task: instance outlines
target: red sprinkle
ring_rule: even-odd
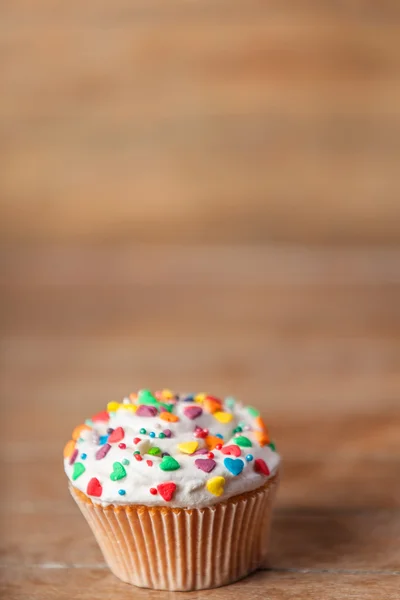
[[[137,461],[142,461],[143,459],[141,455],[139,454],[135,454],[133,455]]]
[[[156,488],[150,488],[150,492],[152,495],[156,495],[158,493]]]
[[[87,494],[92,496],[99,497],[101,496],[102,492],[102,487],[98,479],[93,477],[88,483],[87,488]]]
[[[118,447],[121,449],[126,449],[126,444],[121,442],[121,443],[118,444]]]
[[[221,450],[222,446],[222,444],[216,444],[215,449],[220,450]]]
[[[213,452],[209,452],[208,451],[207,456],[209,459],[213,459],[214,458],[214,454]]]
[[[151,460],[146,460],[147,465],[149,466],[153,466],[153,461]]]
[[[136,444],[140,442],[141,440],[141,438],[137,438],[137,437],[133,439],[133,442]]]
[[[255,460],[254,465],[254,470],[257,472],[267,476],[271,474],[268,467],[264,460],[259,458]]]
[[[121,427],[117,427],[117,428],[113,430],[108,439],[108,443],[113,443],[121,441],[124,437],[125,433],[123,428]]]
[[[97,422],[108,422],[109,420],[109,415],[107,411],[101,411],[103,412],[98,413],[92,417],[92,421]]]

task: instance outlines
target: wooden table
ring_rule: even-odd
[[[399,599],[400,593],[400,250],[269,246],[182,247],[168,246],[19,246],[1,248],[1,477],[1,597],[10,600],[172,598],[172,594],[135,589],[120,582],[107,570],[92,535],[69,495],[62,465],[62,448],[73,426],[112,400],[140,387],[167,387],[234,395],[261,407],[284,459],[283,477],[275,514],[269,565],[240,583],[209,592],[181,593],[176,598],[279,600]]]

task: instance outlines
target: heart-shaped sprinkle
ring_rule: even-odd
[[[120,403],[115,401],[112,401],[107,404],[107,411],[110,412],[116,412],[121,405]]]
[[[215,449],[217,445],[221,444],[221,440],[220,438],[216,436],[208,435],[205,439],[206,447],[207,445],[208,450],[213,450]]]
[[[108,422],[109,418],[109,415],[107,411],[101,411],[92,417],[92,421],[97,422]]]
[[[65,446],[63,456],[64,454],[64,458],[69,458],[72,454],[75,448],[75,442],[74,440],[70,440]]]
[[[207,473],[211,472],[215,467],[216,466],[216,462],[212,459],[196,459],[195,462],[195,466],[199,469]]]
[[[269,437],[267,433],[263,431],[254,431],[253,434],[260,446],[262,447],[270,443],[270,441]]]
[[[236,457],[237,457],[241,456],[241,452],[240,448],[235,443],[231,445],[224,446],[221,448],[221,452],[226,455],[232,455]]]
[[[233,418],[233,414],[223,411],[218,411],[213,414],[213,415],[215,419],[221,423],[225,424],[230,422]]]
[[[191,455],[192,454],[197,450],[199,443],[194,441],[192,442],[185,442],[178,444],[178,448],[181,453],[187,454]]]
[[[258,473],[262,474],[266,476],[270,475],[270,471],[267,465],[263,459],[257,458],[254,462],[254,470]]]
[[[203,455],[208,453],[208,449],[206,448],[198,448],[193,454],[193,456],[199,455]]]
[[[203,406],[205,411],[212,414],[216,412],[221,410],[222,406],[220,401],[213,398],[207,397],[204,401]]]
[[[138,399],[138,403],[141,405],[153,405],[157,406],[158,402],[157,398],[148,390],[140,390],[139,393]]]
[[[98,449],[98,450],[95,455],[96,460],[100,460],[104,458],[107,454],[111,448],[111,445],[107,443]]]
[[[74,449],[74,450],[70,457],[69,462],[70,465],[74,464],[79,453],[77,449]]]
[[[235,476],[239,475],[242,471],[244,467],[244,462],[240,459],[225,458],[224,461],[224,465],[227,469],[229,471]]]
[[[155,417],[158,413],[157,408],[154,406],[143,404],[141,405],[140,405],[136,412],[137,417],[138,416],[145,417]]]
[[[165,482],[158,485],[157,489],[162,498],[166,501],[170,501],[172,499],[176,489],[176,484],[172,482]]]
[[[252,447],[252,443],[249,438],[248,438],[244,436],[239,436],[234,439],[235,444],[242,447]]]
[[[87,488],[87,494],[91,496],[100,497],[102,493],[102,487],[98,479],[94,477],[93,476],[88,483]]]
[[[124,437],[125,433],[123,428],[121,427],[117,427],[110,435],[108,439],[109,444],[110,443],[115,443],[121,441]]]
[[[164,471],[171,471],[176,470],[180,468],[180,465],[172,456],[168,455],[164,456],[159,466]]]
[[[193,420],[197,418],[202,415],[203,409],[199,406],[185,406],[183,410],[185,416],[190,419]]]
[[[86,471],[85,467],[82,463],[78,462],[75,462],[73,470],[72,479],[74,481]]]
[[[158,447],[152,447],[146,452],[151,455],[156,455],[161,454],[161,449]]]
[[[179,421],[179,417],[176,415],[164,410],[164,412],[162,412],[159,414],[159,418],[167,422],[175,422]]]
[[[113,462],[113,471],[110,476],[110,480],[116,481],[126,477],[126,471],[123,465],[119,462],[115,462],[114,464]]]
[[[207,490],[212,494],[216,496],[221,496],[224,492],[224,490],[225,478],[220,476],[216,476],[207,481],[206,486]]]

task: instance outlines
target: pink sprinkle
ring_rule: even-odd
[[[78,451],[79,450],[75,449],[74,450],[70,457],[69,463],[70,465],[74,464],[75,461],[78,455]]]
[[[147,405],[140,405],[135,414],[138,416],[147,417],[154,417],[156,416],[158,411],[157,411],[156,407]]]
[[[95,456],[96,458],[96,460],[100,460],[104,458],[107,454],[111,448],[111,445],[107,443],[106,443],[97,451]]]
[[[186,406],[183,411],[186,417],[192,420],[196,419],[197,418],[201,415],[203,411],[201,407],[199,406]]]

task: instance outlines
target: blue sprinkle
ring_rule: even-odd
[[[155,438],[156,436],[155,432],[150,432],[149,435],[151,438]]]
[[[123,496],[124,494],[125,496],[126,492],[124,489],[119,489],[121,490],[118,490],[119,495]]]
[[[104,445],[106,442],[107,444],[108,436],[109,435],[104,435],[99,437],[99,443],[100,445]]]
[[[81,459],[84,460],[87,458],[87,454],[86,453],[82,453],[81,455]]]
[[[181,401],[186,402],[193,402],[194,400],[194,396],[195,395],[191,394],[186,396],[182,398],[181,397]]]
[[[216,436],[214,437],[217,437],[223,440],[223,435],[219,433],[218,433],[214,435]]]
[[[249,454],[247,455],[245,456],[247,457],[245,457],[248,462],[252,461],[254,457],[252,456],[254,455]]]

